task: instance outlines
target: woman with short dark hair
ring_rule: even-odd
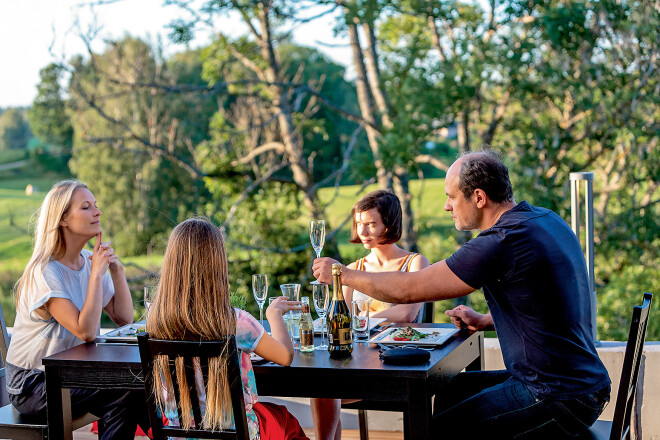
[[[396,244],[401,237],[402,225],[402,213],[399,198],[389,191],[379,190],[369,193],[356,202],[352,209],[353,222],[350,242],[360,243],[370,251],[368,255],[348,265],[348,269],[361,270],[371,272],[418,271],[430,265],[428,259],[420,254],[406,251]],[[348,305],[355,299],[370,299],[370,317],[386,319],[393,322],[415,322],[423,303],[407,304],[393,304],[376,300],[360,292],[345,286],[343,292]],[[316,438],[320,440],[337,440],[341,438],[341,426],[339,417],[341,401],[337,399],[312,399],[311,405],[315,428]]]

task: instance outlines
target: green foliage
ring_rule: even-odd
[[[63,67],[55,64],[50,64],[40,71],[41,80],[37,87],[37,96],[27,114],[31,129],[37,139],[30,146],[30,155],[34,163],[42,169],[59,172],[68,169],[68,162],[71,158],[73,139],[73,130],[65,101],[63,97],[63,89],[60,83],[63,72]]]
[[[63,71],[62,67],[55,64],[50,64],[39,71],[41,80],[37,87],[37,96],[27,113],[31,130],[38,139],[53,152],[70,155],[73,139],[73,128],[69,118],[60,83]]]
[[[8,108],[0,114],[0,151],[14,149],[26,149],[30,138],[32,135],[26,119],[25,113],[22,109],[14,108]]]
[[[192,98],[188,96],[165,96],[152,90],[131,87],[125,83],[151,83],[173,79],[177,73],[188,79],[198,76],[202,65],[195,63],[196,57],[183,54],[170,60],[171,72],[158,63],[152,49],[140,40],[127,37],[108,48],[93,64],[81,62],[77,65],[69,86],[72,104],[75,109],[72,119],[76,134],[71,169],[79,179],[88,183],[102,210],[104,230],[121,255],[135,255],[151,251],[172,227],[195,212],[198,203],[203,203],[206,193],[201,181],[192,177],[182,164],[191,160],[191,153],[186,145],[204,138],[207,127],[206,122],[188,121],[188,117],[197,116],[199,121],[207,121],[211,112],[208,98]],[[110,71],[121,80],[108,76]],[[90,107],[90,100],[96,100],[94,107]],[[173,160],[174,155],[182,160]]]

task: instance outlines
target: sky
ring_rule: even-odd
[[[98,43],[93,49],[102,50],[102,38],[119,38],[127,33],[155,41],[160,34],[164,42],[168,43],[166,25],[174,19],[181,16],[181,10],[175,6],[163,6],[164,0],[111,0],[106,4],[98,5],[106,0],[0,0],[0,108],[30,105],[36,95],[36,86],[39,81],[39,70],[54,61],[70,59],[73,55],[85,53],[85,48],[80,38],[78,29],[88,29],[93,22],[100,26]],[[330,17],[298,27],[293,34],[296,43],[317,46],[336,62],[345,64],[350,50],[333,36]],[[245,33],[237,18],[225,18],[219,24],[223,30],[233,35]],[[192,48],[209,42],[210,33],[206,32],[199,35],[192,43]],[[167,44],[169,53],[184,50],[182,46]],[[340,45],[328,48],[327,44]]]

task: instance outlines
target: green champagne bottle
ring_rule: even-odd
[[[328,350],[332,358],[343,358],[351,355],[353,347],[353,342],[351,322],[351,313],[344,299],[341,280],[342,266],[336,263],[332,265],[333,285],[333,296],[329,311],[327,320],[329,339],[329,345]]]

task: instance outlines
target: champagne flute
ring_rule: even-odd
[[[310,220],[310,240],[313,248],[316,253],[316,258],[320,258],[322,249],[324,245],[325,239],[325,224],[324,220]],[[310,284],[319,284],[318,281],[314,281]]]
[[[252,288],[254,297],[259,307],[260,311],[260,321],[263,328],[263,307],[267,297],[268,286],[267,275],[265,274],[253,274],[252,277]]]
[[[317,314],[318,314],[322,321],[322,340],[320,346],[315,347],[316,350],[327,350],[328,346],[325,342],[326,319],[327,311],[329,304],[329,287],[327,284],[317,283],[311,283],[313,292],[313,300]]]
[[[150,306],[157,292],[157,286],[149,285],[145,285],[144,290],[144,304],[146,313],[150,312],[149,311]]]

